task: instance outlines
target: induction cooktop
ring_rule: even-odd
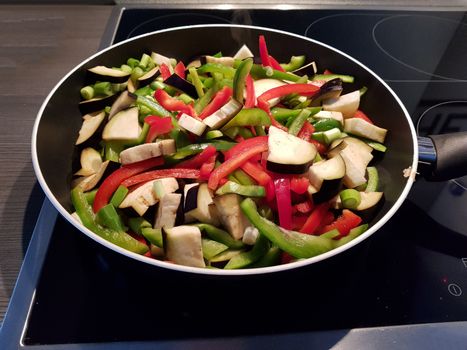
[[[98,246],[59,217],[50,203],[45,201],[24,262],[1,332],[1,348],[105,349],[240,348],[263,349],[295,348],[378,349],[410,348],[437,349],[467,349],[467,180],[461,178],[434,184],[419,179],[403,206],[385,226],[366,242],[326,262],[297,271],[256,277],[218,279],[171,272],[145,267]],[[336,47],[366,64],[391,86],[407,107],[420,136],[467,130],[467,18],[464,12],[361,10],[316,10],[296,7],[285,10],[133,7],[116,7],[102,42],[102,47],[148,32],[174,26],[215,23],[247,24],[274,28],[303,35]]]

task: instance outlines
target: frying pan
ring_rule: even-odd
[[[63,217],[76,228],[99,244],[139,262],[167,269],[197,274],[220,275],[251,275],[283,271],[317,263],[335,256],[367,239],[385,224],[404,202],[414,181],[419,157],[424,161],[430,177],[443,179],[466,174],[466,156],[454,151],[467,144],[465,135],[455,135],[454,141],[443,136],[423,139],[421,154],[413,124],[402,102],[385,82],[364,65],[341,51],[306,37],[266,28],[238,25],[204,25],[173,28],[138,36],[103,50],[79,64],[58,83],[45,100],[35,122],[32,138],[32,156],[34,169],[39,182],[48,198]],[[371,115],[377,125],[389,130],[386,144],[389,150],[377,164],[386,200],[377,215],[373,218],[367,231],[347,244],[315,257],[287,264],[258,269],[228,270],[201,269],[167,263],[129,252],[103,239],[78,223],[71,215],[70,187],[73,171],[73,164],[79,154],[74,144],[82,122],[82,116],[78,108],[81,87],[85,85],[87,69],[97,65],[118,66],[129,57],[140,57],[144,53],[154,51],[169,57],[174,57],[185,62],[198,55],[215,53],[220,51],[225,55],[232,55],[245,43],[254,53],[258,53],[258,37],[265,34],[269,50],[280,61],[288,61],[291,55],[303,55],[316,61],[318,67],[355,76],[358,86],[345,85],[351,90],[364,86],[369,87],[361,103],[361,109]],[[444,161],[440,153],[448,153]],[[463,166],[458,167],[458,160],[463,161]]]

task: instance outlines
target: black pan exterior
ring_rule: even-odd
[[[369,71],[353,60],[330,48],[297,36],[256,27],[216,26],[204,26],[158,32],[133,39],[106,50],[85,62],[63,80],[49,98],[38,117],[36,132],[36,145],[37,159],[36,170],[43,176],[43,182],[65,210],[71,211],[70,192],[70,185],[80,151],[74,144],[83,120],[78,107],[80,100],[80,88],[86,84],[86,69],[97,65],[120,66],[130,57],[140,58],[143,53],[156,52],[166,56],[180,59],[187,63],[194,57],[204,54],[214,54],[220,51],[225,55],[233,55],[242,44],[247,44],[254,54],[258,55],[258,36],[264,34],[268,45],[269,52],[280,61],[288,61],[292,55],[306,55],[308,59],[315,61],[319,70],[329,69],[334,72],[356,76],[355,84],[344,84],[344,93],[366,86],[368,90],[362,99],[361,109],[371,116],[376,124],[389,130],[386,143],[388,147],[387,153],[377,161],[386,201],[382,209],[370,224],[374,224],[387,213],[402,194],[407,184],[407,179],[403,175],[403,170],[414,164],[415,152],[413,128],[400,103],[386,86]]]

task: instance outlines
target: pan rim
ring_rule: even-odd
[[[368,238],[381,228],[397,211],[405,200],[413,184],[418,162],[418,146],[415,128],[409,114],[401,100],[382,78],[361,62],[349,55],[332,46],[305,36],[281,30],[259,26],[232,24],[204,24],[202,25],[194,25],[174,27],[143,34],[120,42],[97,52],[79,63],[64,76],[47,95],[38,112],[33,127],[31,143],[32,164],[39,183],[49,200],[55,208],[70,224],[90,238],[115,252],[144,263],[165,269],[181,272],[205,275],[228,276],[259,275],[290,270],[314,264],[337,255],[353,247]],[[408,123],[413,142],[413,159],[412,164],[407,164],[407,168],[411,169],[405,185],[400,195],[390,209],[380,219],[361,235],[340,247],[314,257],[286,264],[260,268],[232,270],[198,268],[174,264],[150,258],[131,252],[104,239],[82,225],[64,208],[51,191],[41,171],[37,151],[37,134],[44,111],[51,98],[64,82],[75,72],[80,69],[88,62],[106,52],[131,41],[161,33],[199,28],[242,28],[267,32],[272,32],[305,40],[331,50],[355,63],[365,70],[382,84],[391,94],[403,112]]]

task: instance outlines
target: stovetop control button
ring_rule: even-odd
[[[449,287],[447,287],[450,294],[456,297],[458,297],[462,295],[462,290],[460,286],[454,283],[452,283],[447,286]]]
[[[465,268],[467,268],[467,258],[462,258],[461,260]]]

